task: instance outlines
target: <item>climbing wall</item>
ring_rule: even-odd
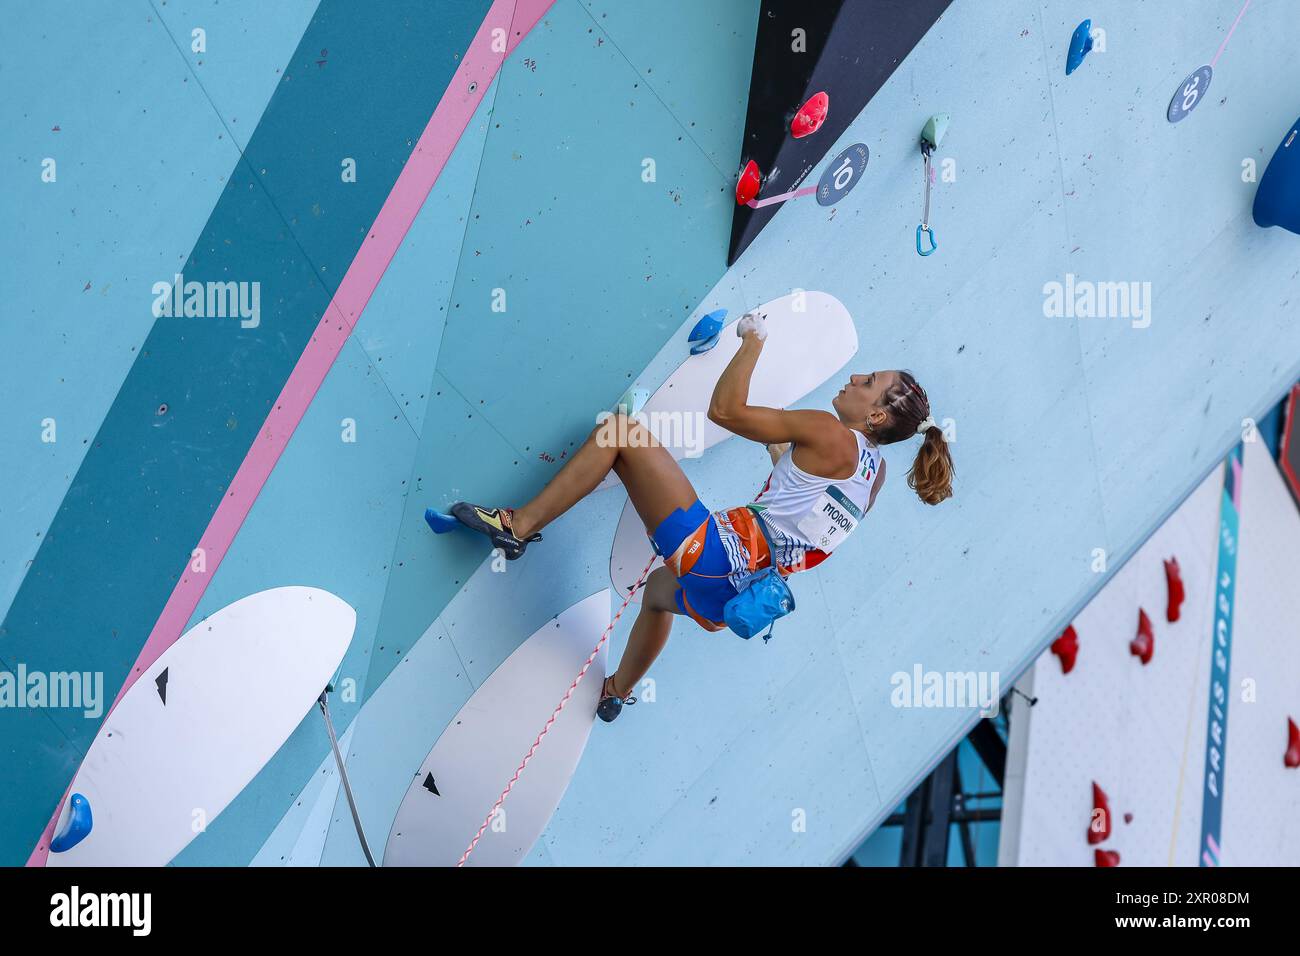
[[[763,185],[756,198],[764,200],[796,190],[824,156],[828,143],[837,139],[949,5],[952,0],[857,0],[810,5],[793,0],[768,0],[760,5],[740,162],[743,167],[753,162]],[[734,208],[728,262],[733,263],[778,210],[766,204],[752,208],[746,204]],[[793,121],[803,105],[819,94],[829,104],[816,134],[795,134]]]
[[[1295,588],[1295,570],[1300,564],[1300,514],[1276,465],[1259,443],[1246,446],[1242,477],[1240,549],[1237,563],[1236,610],[1234,615],[1228,714],[1222,791],[1221,866],[1267,865],[1294,866],[1300,864],[1300,768],[1286,766],[1283,758],[1288,746],[1287,719],[1300,723],[1300,640],[1293,625],[1300,617],[1300,589]]]
[[[1120,866],[1295,865],[1300,862],[1300,773],[1284,766],[1288,718],[1300,707],[1300,645],[1289,626],[1300,609],[1291,574],[1300,558],[1300,517],[1262,440],[1244,444],[1236,565],[1220,563],[1220,513],[1224,492],[1223,467],[1215,470],[1072,621],[1079,650],[1067,674],[1060,654],[1045,653],[1020,681],[1012,715],[999,864],[1028,866],[1095,865],[1095,850],[1116,854]],[[1208,725],[1212,720],[1227,728],[1210,766],[1223,808],[1222,822],[1212,839],[1222,850],[1203,860],[1202,835]],[[1216,580],[1223,573],[1236,578],[1230,632],[1216,634]],[[1163,561],[1177,558],[1186,597],[1176,623],[1167,620],[1169,590]],[[1110,813],[1110,836],[1091,845],[1087,839],[1094,809],[1093,784],[1103,790]],[[1147,612],[1155,646],[1146,665],[1129,646],[1137,638],[1139,609]],[[1226,647],[1231,656],[1223,707],[1211,692],[1215,656]]]
[[[865,175],[837,205],[785,202],[731,268],[725,265],[760,3],[498,0],[368,5],[326,3],[121,6],[86,15],[48,4],[15,15],[0,51],[20,93],[0,106],[15,230],[0,240],[12,274],[26,277],[1,330],[4,474],[0,475],[0,668],[102,672],[108,698],[185,628],[246,594],[290,583],[324,587],[357,609],[357,632],[339,675],[335,714],[372,842],[384,835],[422,754],[495,666],[555,615],[604,587],[623,494],[601,490],[548,529],[545,541],[503,572],[486,570],[480,541],[428,533],[422,510],[461,498],[508,505],[536,491],[629,384],[652,390],[682,363],[694,321],[813,288],[844,303],[860,343],[853,370],[913,368],[955,439],[957,498],[933,510],[903,486],[910,447],[890,449],[891,479],[865,528],[824,566],[794,581],[800,610],[768,646],[679,625],[636,710],[596,732],[530,863],[830,863],[843,858],[979,717],[969,706],[896,707],[892,679],[911,670],[998,675],[1009,686],[1100,585],[1090,558],[1101,547],[1117,567],[1300,373],[1300,335],[1285,306],[1297,296],[1296,235],[1252,224],[1250,164],[1262,165],[1296,114],[1292,19],[1281,4],[1255,4],[1216,65],[1213,95],[1175,126],[1165,112],[1183,77],[1215,55],[1237,12],[1210,0],[1185,3],[1181,18],[1114,0],[1087,10],[1106,39],[1068,79],[1063,60],[1081,11],[1062,0],[1012,0],[995,20],[975,0],[955,0],[805,177],[818,181],[831,157],[858,142],[871,147]],[[313,713],[241,795],[176,860],[177,864],[361,862],[350,813],[339,798],[323,729]],[[31,857],[100,723],[67,710],[0,709],[0,748],[18,784],[0,793],[0,863]],[[154,320],[149,288],[177,273],[265,282],[260,327]],[[718,508],[751,499],[768,471],[763,450],[734,438],[683,464],[704,501]],[[1142,315],[1081,320],[1045,315],[1045,286],[1082,281],[1152,283]],[[923,174],[916,141],[927,116],[954,116],[936,160],[934,257],[915,255]],[[202,572],[190,562],[212,527],[225,535]],[[843,382],[831,375],[799,403],[822,408]],[[487,606],[468,585],[477,573],[501,574]],[[109,142],[94,132],[109,118],[130,124]],[[59,159],[58,181],[41,180],[44,158]],[[41,440],[46,417],[58,421],[58,441]],[[55,77],[49,62],[86,64]]]
[[[1203,751],[1223,470],[1216,467],[1179,508],[1111,578],[1098,595],[1070,622],[1078,644],[1071,671],[1063,672],[1068,652],[1043,654],[1019,683],[1012,704],[999,865],[1094,865],[1094,848],[1118,852],[1124,866],[1195,865],[1200,816],[1199,785]],[[1112,837],[1094,846],[1087,843],[1094,780],[1108,796],[1112,817]],[[1176,622],[1168,622],[1169,589],[1164,560],[1177,559],[1186,597]],[[1133,651],[1143,611],[1151,623],[1155,647],[1146,665]]]

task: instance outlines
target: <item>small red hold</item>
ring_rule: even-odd
[[[1099,848],[1095,850],[1094,858],[1096,867],[1117,867],[1120,863],[1120,856],[1118,852],[1113,850],[1104,850]]]
[[[1285,767],[1292,768],[1300,767],[1300,729],[1292,718],[1288,717],[1288,746],[1284,758]]]
[[[736,188],[736,200],[738,205],[745,205],[754,199],[758,194],[761,184],[761,174],[755,161],[750,160],[741,172]]]
[[[1110,836],[1111,830],[1111,814],[1107,795],[1094,781],[1092,785],[1093,791],[1093,808],[1087,837],[1089,845],[1094,845],[1102,842]]]
[[[799,109],[791,123],[791,132],[793,137],[797,139],[805,137],[814,133],[822,126],[828,114],[829,102],[828,95],[824,92],[817,92]]]
[[[1130,812],[1126,812],[1124,815],[1124,821],[1127,825],[1132,823],[1133,818],[1133,814]]]
[[[1171,623],[1178,621],[1180,617],[1180,608],[1185,598],[1185,591],[1181,575],[1180,567],[1176,557],[1163,561],[1166,576],[1168,593],[1167,616],[1167,621]]]
[[[1144,610],[1140,609],[1137,635],[1130,644],[1130,650],[1133,655],[1139,657],[1143,665],[1149,664],[1154,652],[1154,633],[1150,619]]]
[[[1050,651],[1060,659],[1063,674],[1069,674],[1075,666],[1078,650],[1077,632],[1071,624],[1050,646]]]

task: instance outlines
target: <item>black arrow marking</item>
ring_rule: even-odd
[[[168,674],[169,668],[164,668],[163,672],[159,674],[155,681],[158,692],[164,706],[166,705],[166,691],[168,679]]]
[[[423,787],[432,793],[436,796],[441,796],[441,795],[436,786],[433,776],[432,776],[431,772],[426,775],[426,779],[423,783]]]

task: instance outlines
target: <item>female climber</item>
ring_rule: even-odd
[[[907,482],[925,503],[935,505],[951,496],[954,468],[943,432],[933,419],[926,393],[908,371],[882,371],[853,375],[831,402],[833,410],[782,410],[748,403],[750,381],[765,344],[764,316],[750,312],[736,324],[743,343],[715,385],[707,415],[711,421],[740,436],[766,444],[774,467],[752,504],[709,513],[677,462],[644,425],[622,415],[607,417],[537,496],[520,508],[485,508],[459,501],[450,511],[461,523],[484,534],[511,560],[520,557],[539,531],[596,488],[611,469],[618,475],[664,564],[649,575],[621,663],[604,684],[597,714],[605,721],[614,720],[667,641],[675,615],[687,615],[708,631],[723,630],[723,606],[739,593],[737,585],[755,571],[775,565],[782,576],[811,568],[823,561],[872,506],[886,475],[881,447],[922,436]]]

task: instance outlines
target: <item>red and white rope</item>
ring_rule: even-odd
[[[635,584],[629,591],[620,608],[607,627],[579,672],[541,730],[456,865],[462,867],[474,850],[481,837],[504,802],[527,765],[539,748],[543,740],[568,702],[606,642],[610,633],[630,602],[632,596],[641,586],[657,559],[656,555],[648,563]]]

